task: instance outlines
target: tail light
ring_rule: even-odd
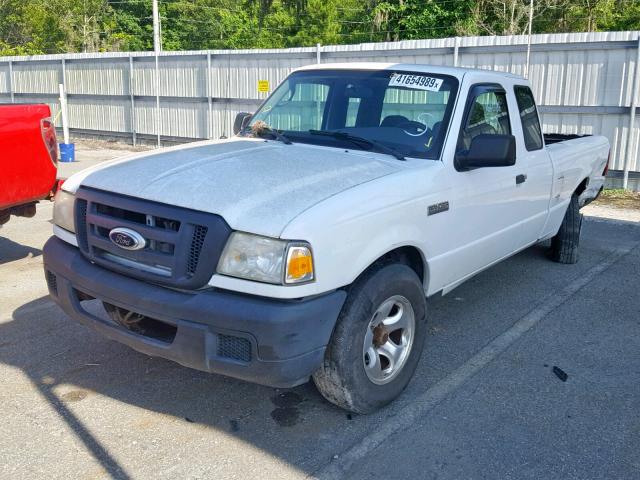
[[[51,160],[55,167],[57,166],[58,152],[58,146],[56,137],[55,126],[51,118],[47,117],[42,119],[40,123],[41,125],[41,131],[43,140],[49,154]]]
[[[51,190],[47,199],[54,201],[54,196],[55,198],[56,193],[62,189],[62,186],[66,180],[67,179],[61,178],[57,178]]]
[[[609,169],[609,165],[611,154],[611,150],[609,150],[608,159],[607,157],[607,162],[605,165],[602,175],[606,177],[607,174]]]
[[[54,195],[60,190],[61,190],[63,185],[66,180],[66,178],[58,178],[56,180],[52,194]]]

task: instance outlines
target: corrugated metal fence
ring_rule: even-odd
[[[272,50],[217,50],[162,53],[159,58],[159,92],[156,88],[154,52],[132,53],[72,54],[24,57],[0,57],[0,102],[46,102],[57,112],[58,83],[63,83],[68,94],[70,126],[72,130],[128,136],[132,139],[156,135],[158,123],[161,135],[168,139],[216,138],[230,135],[236,112],[254,110],[267,95],[257,90],[258,80],[268,80],[272,89],[294,68],[313,63],[369,61],[413,63],[485,68],[522,74],[526,71],[527,36],[471,37]],[[622,170],[628,141],[632,140],[629,166],[632,171],[640,171],[638,152],[640,121],[636,122],[633,135],[628,135],[634,87],[640,89],[636,67],[640,32],[605,32],[601,33],[549,34],[532,36],[529,75],[541,111],[546,132],[602,134],[608,136],[612,144],[612,169]],[[160,107],[156,107],[157,93]]]

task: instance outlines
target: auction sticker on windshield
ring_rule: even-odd
[[[416,75],[395,73],[391,77],[388,85],[392,87],[403,87],[422,90],[433,91],[439,91],[441,87],[443,80],[423,75]]]

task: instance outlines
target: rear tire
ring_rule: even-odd
[[[575,264],[578,260],[578,251],[583,217],[579,210],[578,197],[574,194],[571,199],[559,231],[551,240],[550,257],[554,261],[565,264]]]
[[[327,348],[323,363],[312,377],[319,391],[327,400],[344,409],[357,413],[371,413],[394,400],[404,389],[412,377],[422,353],[426,332],[426,301],[422,284],[416,273],[404,264],[388,264],[361,276],[351,288]]]

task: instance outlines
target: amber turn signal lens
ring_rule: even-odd
[[[286,283],[298,283],[310,281],[314,279],[313,261],[310,248],[306,246],[293,245],[288,248],[287,256]]]

